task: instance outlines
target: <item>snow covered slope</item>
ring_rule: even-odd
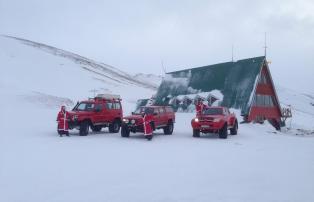
[[[159,85],[154,82],[150,82],[144,75],[140,78],[137,78],[108,65],[94,61],[76,54],[43,44],[23,39],[12,37],[0,37],[0,59],[1,63],[0,88],[6,88],[10,92],[16,91],[18,96],[25,96],[29,98],[33,96],[38,98],[40,95],[45,98],[45,95],[59,97],[66,99],[70,99],[74,101],[91,97],[96,93],[108,93],[121,94],[124,101],[134,103],[139,98],[144,98],[151,97]],[[38,100],[45,100],[43,98]]]
[[[277,91],[282,107],[291,107],[292,111],[293,117],[287,121],[287,127],[291,127],[290,126],[294,129],[303,129],[310,130],[314,131],[314,98],[312,95],[301,92],[303,91],[298,92],[294,90],[289,89],[279,86],[278,88],[277,86]]]
[[[138,80],[144,81],[152,84],[156,86],[159,86],[162,80],[162,76],[158,75],[150,74],[137,73],[139,74],[135,74],[134,77],[135,78]]]

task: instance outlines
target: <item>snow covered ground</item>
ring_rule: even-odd
[[[309,96],[286,89],[280,90],[279,97],[282,102],[292,106],[297,115],[291,122],[293,130],[277,132],[268,124],[250,124],[240,125],[239,134],[224,140],[218,139],[216,135],[205,135],[198,139],[192,138],[190,123],[193,113],[177,113],[174,135],[164,136],[161,131],[157,131],[153,141],[146,141],[140,133],[127,138],[121,138],[119,134],[109,134],[106,129],[99,133],[92,133],[85,137],[78,136],[78,131],[72,131],[70,137],[58,137],[56,131],[56,115],[61,102],[71,106],[75,101],[93,95],[93,88],[100,92],[110,92],[122,95],[125,115],[134,109],[136,99],[148,97],[155,93],[154,84],[149,87],[142,85],[143,74],[130,80],[128,74],[115,69],[124,78],[122,83],[114,80],[118,75],[93,64],[105,65],[93,61],[89,66],[62,56],[23,44],[14,40],[0,37],[0,58],[1,64],[0,87],[1,123],[0,146],[0,201],[10,202],[17,201],[33,202],[88,201],[211,201],[233,202],[270,201],[279,202],[314,201],[314,133],[313,114],[314,108],[310,103],[314,100]],[[295,135],[298,129],[310,132]]]
[[[55,120],[56,110],[46,109],[36,109],[30,104],[15,109],[20,111],[18,120],[28,120],[31,116],[33,120],[20,123],[15,131],[8,120],[2,128],[0,147],[0,201],[45,201],[49,202],[72,201],[190,201],[307,201],[313,201],[314,171],[314,142],[312,137],[287,136],[281,133],[275,133],[273,129],[267,125],[240,125],[240,130],[238,136],[231,136],[226,140],[218,139],[216,135],[206,135],[199,139],[192,138],[191,129],[189,123],[193,115],[186,113],[178,113],[174,135],[165,137],[159,130],[151,142],[146,141],[141,134],[134,135],[127,139],[121,138],[119,134],[109,134],[106,129],[99,133],[93,133],[86,137],[78,136],[77,132],[73,131],[70,137],[57,137]]]

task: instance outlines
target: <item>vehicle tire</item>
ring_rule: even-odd
[[[169,121],[166,127],[163,128],[165,136],[166,135],[172,135],[174,127],[174,125],[172,121]]]
[[[130,133],[130,131],[127,126],[128,125],[124,125],[124,123],[121,127],[121,137],[129,137]]]
[[[227,124],[225,124],[221,130],[220,128],[219,134],[219,138],[224,139],[226,139],[228,137],[228,133]]]
[[[151,141],[153,137],[153,135],[146,135],[145,138],[149,141]]]
[[[100,132],[102,128],[102,126],[91,126],[92,131],[95,132]]]
[[[200,137],[200,130],[198,129],[193,129],[193,137],[198,138]]]
[[[230,134],[233,135],[237,135],[238,127],[238,123],[239,122],[235,121],[233,128],[230,129]]]
[[[79,132],[80,136],[87,136],[89,132],[89,122],[87,121],[83,121],[80,126],[80,128]]]
[[[117,120],[116,120],[111,124],[109,124],[109,132],[112,133],[118,133],[120,129],[120,122]]]

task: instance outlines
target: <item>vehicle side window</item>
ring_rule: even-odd
[[[86,111],[93,111],[94,109],[94,104],[88,103],[86,105]]]
[[[97,110],[101,111],[103,107],[102,104],[96,104],[95,106],[95,110],[96,110],[99,111]]]
[[[173,109],[169,107],[165,108],[166,110],[166,112],[171,113],[173,112]]]
[[[82,103],[77,106],[77,110],[81,111],[85,110],[86,106],[86,103]]]
[[[159,110],[156,108],[154,109],[154,113],[155,113],[159,114]]]
[[[121,109],[121,104],[117,102],[115,102],[114,105],[114,109]]]
[[[113,109],[113,103],[111,102],[106,102],[106,108],[109,109]]]
[[[164,114],[165,113],[165,109],[163,108],[159,108],[160,114]]]

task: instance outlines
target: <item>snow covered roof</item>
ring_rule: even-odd
[[[174,98],[180,101],[185,100],[183,99],[188,99],[193,100],[197,98],[209,99],[207,98],[211,97],[214,98],[218,100],[222,100],[223,99],[223,95],[217,90],[213,90],[215,91],[208,92],[204,92],[192,94],[180,95],[178,95],[175,97]],[[169,97],[168,95],[167,97]]]
[[[156,98],[156,103],[161,104],[166,104],[167,99],[163,99],[170,95],[173,97],[180,95],[198,94],[204,92],[203,96],[206,96],[206,92],[214,92],[213,95],[221,98],[223,106],[241,109],[243,114],[247,114],[249,107],[249,103],[250,97],[255,88],[255,82],[265,62],[265,58],[264,56],[258,57],[240,60],[235,62],[230,62],[188,69],[167,73],[167,79],[164,80],[159,87]]]

